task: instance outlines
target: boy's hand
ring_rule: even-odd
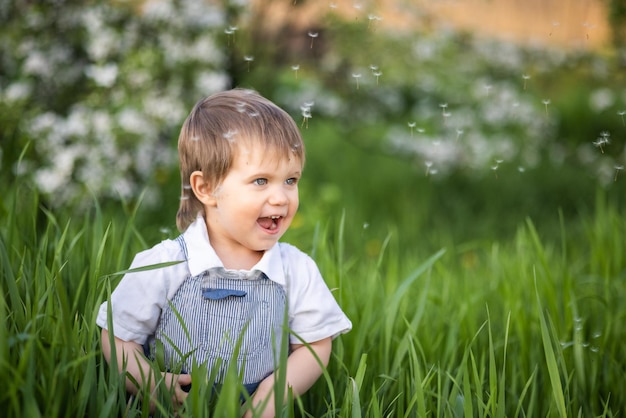
[[[190,374],[183,374],[163,373],[164,379],[168,388],[172,393],[172,401],[176,404],[182,405],[187,397],[190,387],[192,380]]]
[[[273,373],[261,382],[257,389],[252,396],[250,403],[247,403],[242,406],[243,412],[242,418],[252,418],[254,415],[254,408],[250,408],[253,406],[258,409],[262,404],[262,418],[271,418],[275,416],[274,387],[274,375]]]
[[[332,348],[332,339],[329,337],[321,340],[309,343],[309,347],[298,344],[291,344],[291,353],[287,359],[285,398],[290,388],[295,396],[299,396],[307,391],[321,375],[324,369],[328,364]],[[272,373],[262,381],[251,399],[251,405],[244,405],[244,409],[247,409],[243,415],[244,418],[253,417],[252,409],[264,408],[261,417],[275,417],[274,386],[275,373]]]

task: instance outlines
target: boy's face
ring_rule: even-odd
[[[211,243],[218,253],[239,254],[244,256],[246,252],[258,252],[270,249],[283,235],[290,225],[299,206],[298,183],[302,173],[302,163],[294,156],[289,158],[279,155],[255,141],[245,144],[240,144],[235,156],[231,169],[223,180],[213,192],[211,204],[206,207],[207,223]]]

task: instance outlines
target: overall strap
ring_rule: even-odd
[[[178,242],[186,260],[188,259],[188,253],[186,244],[184,238],[182,234],[181,234],[174,240]]]

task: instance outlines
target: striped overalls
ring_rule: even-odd
[[[251,277],[244,272],[232,271],[216,268],[186,279],[174,295],[168,307],[163,309],[155,334],[148,341],[151,357],[159,359],[161,354],[157,347],[162,347],[162,360],[166,369],[189,373],[194,363],[207,365],[209,374],[216,373],[216,384],[220,384],[231,361],[237,361],[237,370],[247,390],[251,395],[262,380],[274,371],[279,360],[283,335],[283,325],[286,312],[286,295],[282,286],[270,280],[264,273],[256,271]],[[177,239],[187,259],[187,250],[183,237],[179,235]]]

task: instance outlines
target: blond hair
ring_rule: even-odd
[[[176,219],[178,229],[182,232],[192,223],[200,213],[204,214],[203,204],[196,198],[189,184],[191,174],[195,171],[201,171],[204,179],[216,188],[229,172],[240,141],[259,141],[270,152],[281,158],[290,158],[294,155],[304,165],[305,156],[304,145],[298,127],[290,115],[269,100],[252,90],[234,89],[214,94],[199,101],[194,107],[182,126],[178,141],[178,148],[182,188],[180,204]]]

